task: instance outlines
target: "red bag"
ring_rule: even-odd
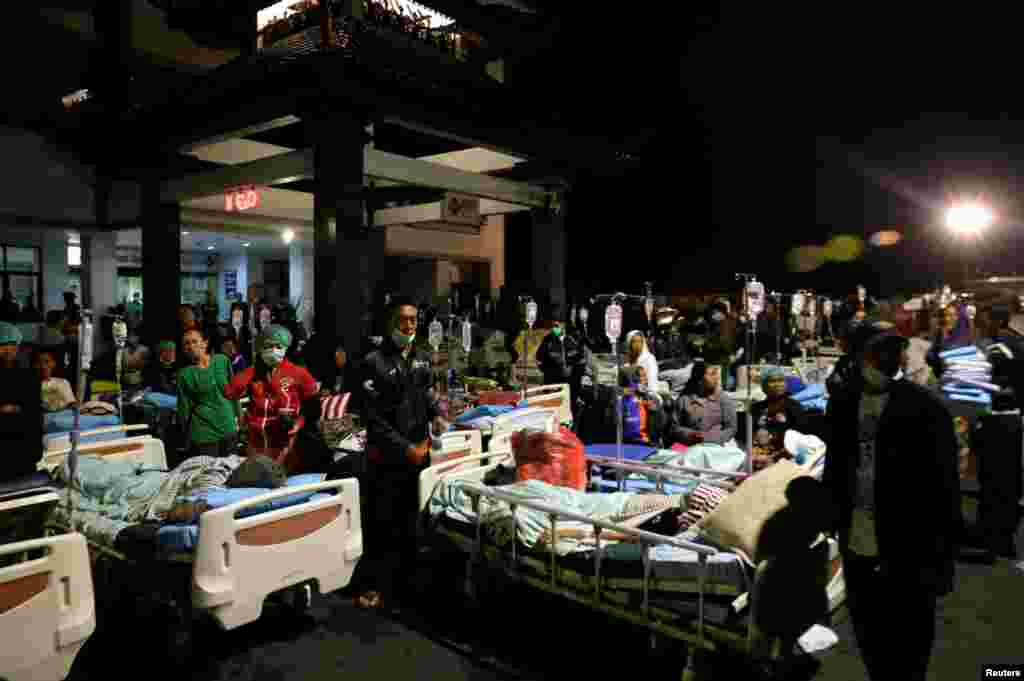
[[[522,433],[514,433],[511,439],[517,465],[516,476],[517,481],[540,480],[549,484],[584,491],[587,484],[587,468],[583,443],[569,429],[562,427],[559,433],[550,433],[536,432],[529,433],[524,444]]]

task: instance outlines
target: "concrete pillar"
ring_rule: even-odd
[[[143,187],[142,243],[143,301],[144,337],[153,348],[162,338],[170,338],[177,334],[177,323],[176,308],[180,301],[181,260],[180,211],[178,204],[161,203],[159,182],[151,182]]]
[[[47,234],[47,238],[42,240],[41,247],[43,282],[42,300],[38,304],[43,312],[55,309],[63,309],[64,305],[63,296],[68,276],[68,242],[66,237],[62,234]]]
[[[368,222],[363,184],[366,164],[365,151],[373,131],[362,120],[316,112],[307,119],[313,136],[316,182],[314,205],[315,236],[314,297],[318,304],[316,332],[334,335],[352,352],[358,352],[371,331],[371,308],[376,281],[384,253],[383,234],[371,234],[367,227]]]
[[[107,343],[102,333],[103,325],[103,318],[107,316],[109,309],[117,304],[117,267],[116,232],[99,232],[82,235],[83,264],[82,268],[84,296],[83,306],[92,310],[94,317],[94,356],[98,356],[107,349]]]
[[[314,247],[313,243],[299,242],[293,242],[289,247],[289,288],[291,303],[300,305],[299,318],[307,330],[311,329],[315,310],[315,268]]]
[[[567,242],[565,226],[566,205],[563,200],[558,211],[537,210],[533,212],[531,242],[532,250],[533,280],[541,291],[547,293],[554,308],[564,307],[567,303],[566,280]],[[541,314],[550,313],[544,310]]]
[[[262,257],[249,255],[247,258],[247,286],[255,284],[260,285],[264,283],[264,271],[263,264],[264,260]],[[243,289],[243,296],[246,294]]]

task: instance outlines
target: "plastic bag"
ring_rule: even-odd
[[[584,491],[587,484],[587,468],[583,443],[569,429],[562,427],[558,433],[550,433],[523,431],[512,435],[512,445],[516,460],[516,481],[539,480],[549,484]]]

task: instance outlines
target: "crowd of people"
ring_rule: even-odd
[[[948,410],[934,387],[943,370],[942,351],[966,345],[1015,344],[1007,329],[1010,312],[997,304],[974,312],[954,302],[910,316],[889,316],[860,286],[829,321],[834,339],[844,353],[828,380],[828,412],[816,414],[792,398],[782,369],[768,369],[759,376],[764,396],[743,415],[726,390],[736,382],[746,321],[728,299],[715,300],[688,319],[669,307],[657,311],[649,330],[627,333],[618,387],[622,389],[624,441],[660,449],[745,444],[741,418],[751,418],[755,469],[789,456],[784,437],[791,430],[820,436],[829,445],[823,482],[836,509],[830,526],[838,535],[845,562],[848,596],[857,638],[871,677],[923,678],[933,642],[936,600],[953,589],[953,567],[961,531],[958,464],[962,448]],[[381,336],[359,350],[359,360],[350,365],[345,347],[325,333],[306,339],[292,315],[273,316],[265,306],[236,306],[227,325],[205,325],[188,305],[178,308],[178,334],[159,340],[153,362],[130,341],[119,380],[132,373],[139,388],[174,396],[189,455],[221,456],[240,452],[290,473],[331,470],[332,457],[299,437],[320,419],[320,398],[349,392],[366,428],[365,484],[366,552],[358,580],[357,604],[373,609],[408,585],[402,577],[414,559],[415,487],[418,474],[429,463],[431,440],[446,430],[430,354],[423,349],[421,310],[409,300],[399,299],[390,304]],[[614,388],[595,381],[593,354],[598,347],[585,325],[555,308],[535,357],[546,383],[569,384],[576,428],[583,442],[605,442],[618,420]],[[80,321],[73,296],[63,312],[47,315],[47,338],[61,342],[35,347],[30,359],[42,382],[44,410],[65,410],[77,400],[73,352]],[[828,342],[819,329],[806,333],[771,302],[757,326],[753,361],[777,364],[800,353],[808,341]],[[20,333],[14,325],[0,321],[0,364],[17,367]],[[898,594],[903,608],[902,654],[894,658],[887,649],[895,634],[887,609]],[[94,380],[115,374],[113,362],[102,356],[94,363]],[[261,315],[255,335],[250,330],[249,309]],[[904,503],[908,489],[914,489],[915,503]]]

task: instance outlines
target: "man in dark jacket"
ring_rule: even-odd
[[[415,556],[415,522],[419,510],[415,503],[418,475],[429,463],[431,424],[435,434],[443,433],[448,426],[440,416],[432,391],[432,372],[429,355],[414,348],[418,317],[418,310],[411,302],[402,300],[391,306],[388,326],[389,334],[378,349],[369,353],[362,362],[363,415],[367,426],[366,533],[364,540],[366,550],[360,566],[367,577],[386,592],[407,581]],[[363,593],[356,601],[363,608],[381,607],[381,591],[371,590]]]
[[[544,375],[545,384],[558,384],[567,383],[570,388],[574,417],[577,417],[577,405],[582,396],[585,378],[589,376],[589,351],[577,338],[565,333],[564,326],[561,315],[556,313],[553,328],[541,343],[536,352],[536,359],[538,367]]]
[[[832,529],[837,530],[843,555],[848,604],[859,647],[871,679],[925,679],[935,635],[936,600],[952,591],[957,540],[962,525],[957,458],[957,443],[951,414],[937,397],[910,381],[896,379],[908,342],[891,331],[880,331],[865,344],[855,382],[831,397],[828,407],[828,454],[823,480],[836,505]]]

